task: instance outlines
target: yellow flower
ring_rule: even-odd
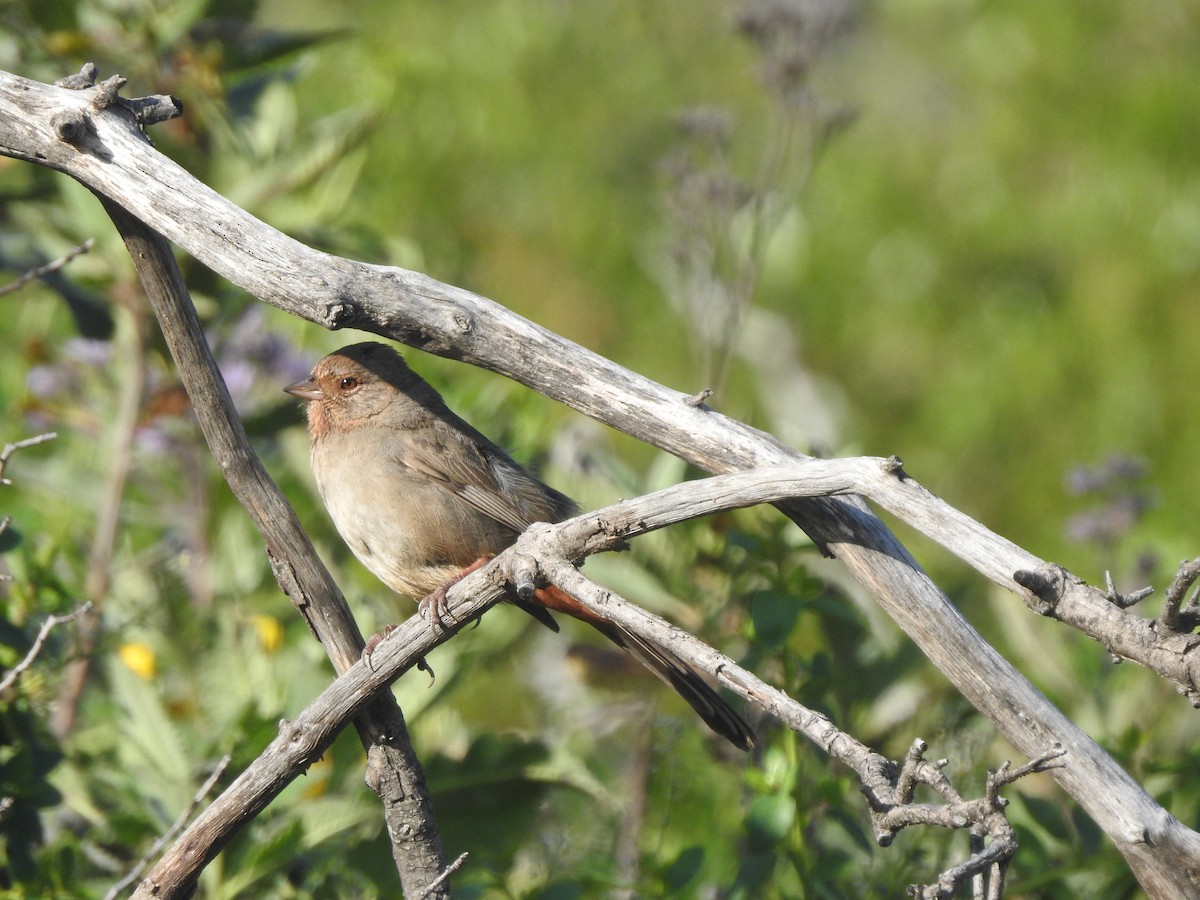
[[[258,636],[260,643],[267,654],[273,654],[281,647],[283,640],[283,627],[276,618],[263,614],[255,614],[250,617],[251,622]]]
[[[117,651],[119,659],[133,672],[140,677],[147,680],[152,679],[156,673],[156,655],[154,650],[148,643],[137,641],[121,644]]]

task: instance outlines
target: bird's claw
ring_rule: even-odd
[[[425,658],[424,656],[418,659],[416,665],[417,669],[427,673],[431,679],[429,687],[433,686],[436,680],[436,676],[434,671]]]
[[[372,655],[377,646],[398,626],[390,624],[384,627],[383,631],[373,635],[366,641],[361,657],[368,667],[373,670]]]
[[[444,617],[448,614],[447,597],[447,592],[450,585],[448,584],[437,588],[418,602],[418,614],[429,620],[431,627],[439,631],[445,629]]]

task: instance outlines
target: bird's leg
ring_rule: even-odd
[[[446,603],[448,590],[468,575],[477,570],[490,561],[491,557],[480,557],[452,578],[421,599],[418,604],[418,614],[429,619],[431,626],[440,630],[444,628],[443,617],[449,612]]]
[[[418,615],[428,618],[434,628],[440,630],[444,629],[443,617],[447,615],[446,597],[448,590],[461,580],[487,563],[493,557],[481,557],[453,577],[420,600],[418,604]],[[397,627],[396,625],[387,625],[382,632],[372,635],[366,642],[362,656],[370,667],[371,661],[371,654],[381,641]],[[418,668],[433,675],[432,670],[423,659],[418,664]]]

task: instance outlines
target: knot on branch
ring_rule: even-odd
[[[516,594],[521,600],[528,601],[532,599],[538,585],[539,568],[535,559],[531,556],[524,554],[513,554],[508,571],[508,578]]]
[[[88,132],[90,122],[80,109],[61,110],[51,117],[51,124],[58,138],[66,143],[76,146],[81,144]]]
[[[346,297],[327,305],[324,312],[323,321],[324,326],[330,330],[337,330],[348,327],[354,327],[363,317],[362,311],[358,304]]]
[[[1058,604],[1064,594],[1070,577],[1066,570],[1054,564],[1047,564],[1035,570],[1019,570],[1013,573],[1013,580],[1030,593],[1025,598],[1026,604],[1034,611],[1044,616],[1055,617]]]
[[[105,110],[119,103],[119,91],[128,83],[125,77],[118,75],[113,75],[94,86],[96,92],[91,101],[93,106],[98,110]]]

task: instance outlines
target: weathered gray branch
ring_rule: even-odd
[[[252,448],[212,354],[169,246],[162,238],[110,199],[101,199],[127,245],[212,453],[232,490],[262,535],[279,583],[325,647],[337,672],[344,672],[358,660],[364,643],[346,601],[316,554],[291,507],[271,479]],[[381,797],[403,889],[410,896],[450,897],[447,886],[431,887],[444,868],[444,858],[422,770],[411,747],[404,719],[392,695],[382,692],[356,722],[369,758],[368,781]],[[199,870],[163,859],[147,876],[135,896],[174,897],[189,894]],[[242,821],[243,810],[232,809],[231,822]],[[206,847],[206,862],[223,844]],[[231,837],[232,828],[221,833]]]
[[[263,300],[327,328],[356,327],[505,374],[588,415],[715,472],[780,464],[804,458],[777,440],[620,367],[472,293],[400,268],[368,265],[323,254],[280,234],[211,191],[148,145],[130,116],[118,109],[97,110],[84,91],[71,91],[0,73],[0,153],[63,171],[102,195],[118,200],[127,210],[224,277]],[[881,522],[854,498],[789,501],[779,507],[848,568],[950,681],[1022,752],[1031,758],[1058,741],[1068,750],[1072,764],[1052,771],[1053,777],[1113,840],[1151,896],[1174,897],[1200,893],[1200,836],[1175,820],[1085,734],[981,639]]]

